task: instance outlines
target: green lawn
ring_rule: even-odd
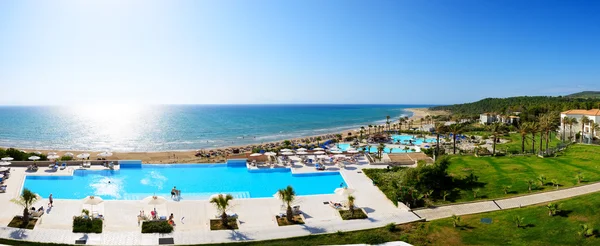
[[[527,180],[531,179],[536,181],[534,192],[556,189],[549,184],[553,180],[558,181],[560,188],[571,187],[577,185],[576,175],[581,172],[584,177],[584,183],[600,181],[600,146],[580,145],[573,145],[557,157],[551,158],[541,158],[534,156],[477,157],[471,156],[453,156],[448,170],[449,174],[455,177],[464,177],[472,173],[480,178],[478,180],[482,185],[477,199],[483,198],[494,199],[519,194],[529,194]],[[454,198],[454,202],[474,201],[472,190],[461,190]],[[541,186],[536,179],[541,175],[545,175],[547,185]],[[510,194],[504,195],[503,186],[511,186]]]
[[[600,238],[597,231],[595,236],[587,238],[580,237],[577,233],[581,224],[586,224],[597,230],[600,229],[600,213],[596,212],[600,204],[600,193],[595,193],[557,202],[561,208],[562,212],[552,217],[548,215],[547,209],[544,204],[538,206],[479,214],[462,216],[461,223],[462,227],[454,228],[451,218],[432,221],[427,223],[427,238],[434,245],[456,245],[600,245]],[[525,217],[526,228],[517,228],[512,219],[516,216]],[[479,221],[483,218],[492,218],[492,224],[484,224]]]
[[[521,153],[521,143],[522,139],[519,133],[512,133],[507,136],[503,136],[502,138],[510,141],[504,144],[497,144],[496,148],[499,151],[510,153]],[[561,141],[553,134],[550,138],[549,148],[553,148],[557,146]],[[525,141],[525,151],[531,151],[532,147],[531,134],[528,134]],[[539,146],[540,136],[536,134],[536,145],[535,147],[536,151],[539,150]],[[546,147],[546,142],[544,137],[543,148],[544,150]]]

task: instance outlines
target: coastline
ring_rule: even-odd
[[[250,151],[253,147],[269,145],[274,146],[280,145],[285,140],[278,140],[269,142],[239,145],[235,145],[200,149],[206,153],[211,151],[219,154],[211,158],[201,157],[196,157],[197,150],[174,150],[164,151],[124,152],[114,151],[112,156],[107,159],[114,160],[140,160],[144,163],[159,164],[190,163],[210,163],[223,162],[229,157],[244,157],[246,153]],[[353,135],[357,134],[361,128],[347,129],[340,132],[298,137],[287,139],[295,143],[304,143],[303,140],[308,139],[315,139],[322,136],[322,142],[326,140],[324,136],[333,136],[340,134],[345,138],[349,133]],[[15,148],[30,152],[34,152],[38,151],[43,153],[54,152],[61,156],[68,152],[73,153],[75,156],[81,153],[90,153],[90,159],[96,159],[97,154],[103,151],[68,150],[48,149]],[[448,114],[448,112],[442,111],[433,111],[426,108],[405,108],[405,110],[413,114],[408,118],[416,121],[428,115],[439,115]],[[241,154],[228,154],[234,149],[239,149]],[[311,143],[316,143],[316,141],[311,141]],[[384,124],[375,124],[378,125],[386,125]],[[5,149],[8,147],[0,147]]]

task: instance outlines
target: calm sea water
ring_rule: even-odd
[[[400,116],[411,114],[403,109],[411,107],[427,107],[431,105],[167,105],[145,106],[119,105],[103,105],[97,106],[46,107],[0,107],[0,146],[43,149],[78,150],[143,151],[185,150],[258,143],[337,132],[383,121],[388,114],[394,121]]]

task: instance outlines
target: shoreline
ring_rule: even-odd
[[[288,140],[294,143],[300,143],[307,139],[314,139],[318,137],[322,137],[321,142],[326,141],[325,136],[334,136],[340,133],[344,138],[350,133],[354,136],[361,128],[352,128],[346,130],[335,132],[316,135],[298,137],[282,140],[259,143],[255,143],[239,145],[233,145],[218,147],[197,149],[207,153],[211,152],[219,153],[217,156],[209,158],[203,157],[196,157],[197,150],[175,150],[153,151],[125,152],[113,151],[113,156],[109,157],[110,160],[140,160],[144,163],[161,164],[186,163],[208,163],[223,162],[230,156],[243,156],[254,147],[261,146],[276,146],[281,145],[283,141]],[[90,159],[96,159],[96,155],[102,151],[71,150],[49,149],[19,148],[13,146],[12,148],[23,150],[27,152],[41,152],[46,155],[49,152],[56,152],[60,157],[68,152],[72,153],[76,156],[81,153],[90,153]],[[416,121],[428,115],[433,115],[448,114],[447,112],[441,111],[432,111],[427,108],[405,108],[404,110],[413,114],[408,118]],[[239,149],[241,154],[235,154],[229,155],[233,149]],[[3,149],[10,148],[2,146]],[[398,120],[390,119],[393,122]],[[376,125],[386,125],[384,124],[373,124]],[[316,143],[316,141],[311,141],[311,143]]]

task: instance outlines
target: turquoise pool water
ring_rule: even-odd
[[[272,169],[256,171],[250,171],[245,167],[233,167],[226,164],[200,164],[156,165],[147,164],[137,168],[123,168],[119,170],[103,170],[99,171],[83,170],[75,170],[73,176],[27,176],[23,186],[44,197],[48,197],[52,193],[54,198],[61,199],[81,199],[89,195],[99,196],[107,200],[138,200],[155,194],[170,199],[170,191],[174,185],[182,191],[182,200],[188,200],[208,199],[211,195],[219,193],[228,193],[237,198],[250,198],[273,197],[277,190],[291,185],[299,195],[332,194],[341,184],[346,185],[342,176],[337,172],[328,172],[308,174],[292,174],[289,169]]]
[[[412,143],[416,145],[419,145],[423,143],[423,142],[428,143],[435,143],[437,139],[433,138],[426,138],[424,142],[423,138],[416,138],[416,139],[411,135],[393,135],[392,138],[394,143],[401,142],[399,143],[404,144],[409,143],[409,140],[412,140]]]
[[[400,153],[413,152],[415,151],[408,150],[408,151],[403,149],[397,148],[392,148],[391,153]],[[340,149],[345,151],[346,150],[349,148],[350,148],[350,144],[339,144],[338,146]],[[368,151],[372,153],[378,152],[377,151],[377,146],[373,145],[374,146],[369,146],[369,147]],[[387,147],[383,149],[385,153],[390,153],[390,148]]]

